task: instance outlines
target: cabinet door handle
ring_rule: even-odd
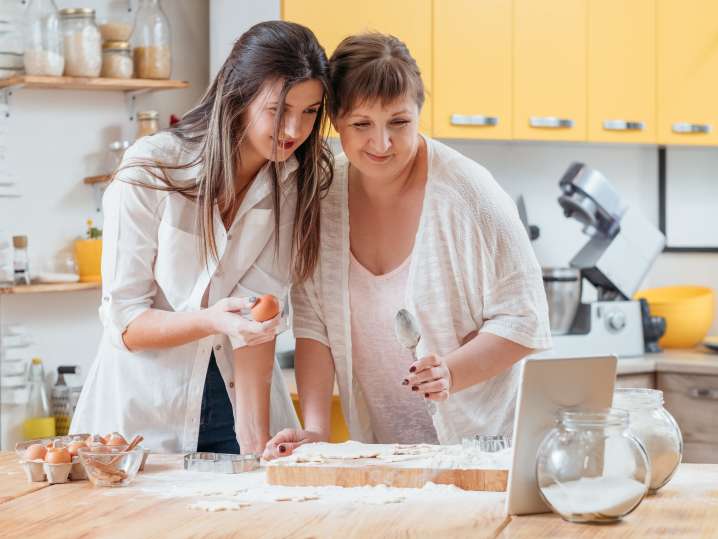
[[[673,124],[672,125],[672,131],[675,133],[682,134],[699,133],[706,134],[711,132],[711,124],[695,124],[684,122],[678,122]]]
[[[692,388],[688,390],[688,394],[691,398],[705,400],[718,400],[718,389],[700,388]]]
[[[452,114],[450,117],[450,121],[451,125],[464,126],[496,126],[499,122],[499,118],[495,116],[474,115]]]
[[[574,125],[574,121],[571,119],[552,117],[530,117],[529,122],[530,127],[541,128],[572,128]]]
[[[622,131],[642,131],[645,127],[644,122],[640,121],[612,120],[603,120],[603,127],[605,130]]]

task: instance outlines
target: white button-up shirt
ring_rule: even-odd
[[[71,432],[104,433],[116,430],[126,436],[144,435],[143,445],[153,450],[171,452],[196,451],[205,378],[212,349],[234,408],[233,371],[233,349],[246,345],[241,338],[216,335],[172,348],[132,352],[125,347],[122,334],[133,320],[150,308],[180,312],[201,310],[203,297],[207,291],[207,306],[229,296],[242,297],[272,293],[286,304],[290,279],[291,240],[297,188],[291,178],[298,164],[293,157],[285,165],[280,178],[280,226],[275,229],[269,164],[262,168],[252,183],[230,228],[226,230],[215,206],[214,228],[218,259],[211,257],[204,263],[196,223],[197,203],[183,195],[134,185],[126,180],[164,185],[139,166],[125,170],[108,186],[103,199],[104,221],[102,264],[103,290],[100,315],[104,328],[98,354],[88,374],[72,423]],[[126,152],[123,165],[150,160],[179,165],[192,162],[196,155],[172,134],[164,132],[140,140]],[[275,433],[283,428],[298,426],[298,421],[278,366],[275,362],[270,405],[270,432]],[[197,165],[172,172],[173,182],[193,182],[200,170]],[[280,239],[278,249],[275,244],[277,233]],[[279,330],[286,329],[286,319]]]

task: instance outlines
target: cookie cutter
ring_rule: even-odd
[[[252,453],[248,454],[232,454],[205,452],[192,452],[184,455],[184,469],[189,471],[233,474],[247,472],[255,470],[260,467],[260,455]]]

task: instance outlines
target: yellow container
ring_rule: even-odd
[[[651,315],[664,317],[666,321],[666,333],[659,341],[660,346],[668,348],[691,348],[696,346],[703,340],[712,324],[714,313],[714,291],[710,288],[698,286],[670,286],[641,290],[634,295],[635,299],[644,298],[648,301]]]
[[[84,239],[82,240],[76,240],[74,244],[74,252],[79,275],[80,277],[80,282],[101,282],[101,265],[102,243],[102,239]]]
[[[22,427],[24,440],[29,440],[53,437],[56,433],[54,417],[36,417],[24,421]]]

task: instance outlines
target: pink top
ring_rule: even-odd
[[[431,418],[427,411],[423,396],[402,385],[402,381],[409,373],[409,368],[413,360],[411,353],[400,345],[394,334],[394,318],[397,311],[403,308],[411,257],[407,258],[399,267],[386,274],[378,276],[363,267],[350,253],[349,286],[351,311],[352,359],[354,373],[368,404],[372,427],[377,443],[438,443],[437,435]]]

